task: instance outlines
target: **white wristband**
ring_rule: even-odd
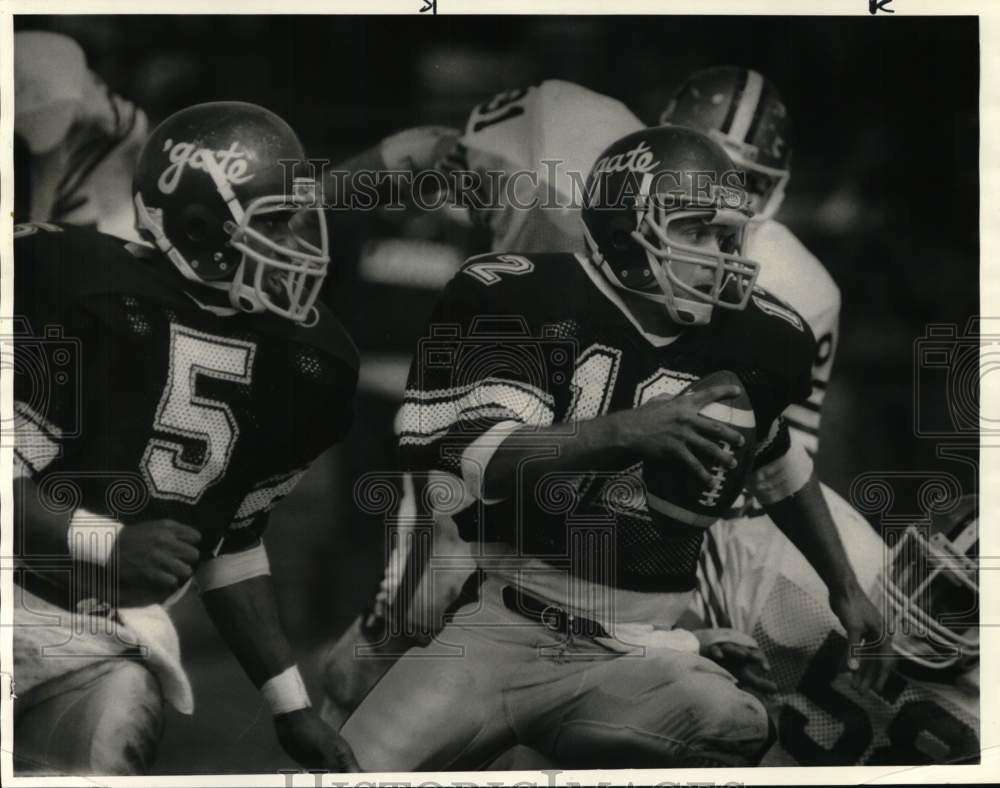
[[[124,524],[112,518],[90,512],[82,508],[77,508],[71,517],[67,534],[67,539],[70,556],[76,560],[106,566],[114,550],[114,544]]]
[[[306,688],[297,666],[293,666],[268,680],[260,689],[264,699],[270,708],[274,717],[312,706]]]
[[[204,562],[198,568],[195,574],[199,593],[203,593],[242,582],[250,578],[270,574],[269,562],[265,546],[262,542],[253,548],[241,552],[221,555]]]
[[[810,479],[814,468],[812,460],[799,441],[792,441],[788,451],[782,456],[756,471],[752,476],[750,487],[759,501],[766,506],[782,501],[800,491]]]

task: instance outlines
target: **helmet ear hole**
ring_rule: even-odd
[[[200,216],[194,216],[188,222],[185,228],[186,235],[190,240],[198,242],[204,240],[208,233],[208,225],[204,218]]]
[[[627,251],[632,240],[630,233],[621,227],[618,227],[613,230],[611,234],[611,243],[613,248],[617,251]]]
[[[196,204],[187,207],[183,212],[181,228],[185,238],[196,243],[205,241],[210,235],[214,218],[204,206]]]

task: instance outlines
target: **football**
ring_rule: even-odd
[[[709,403],[699,412],[704,416],[720,421],[742,434],[746,443],[741,447],[720,443],[725,450],[736,458],[738,464],[734,469],[715,463],[707,466],[714,479],[708,485],[682,460],[669,460],[654,464],[647,462],[643,464],[643,478],[648,508],[658,521],[662,518],[692,526],[706,528],[722,516],[742,491],[756,444],[756,422],[750,399],[736,374],[730,371],[719,371],[695,381],[684,390],[681,395],[714,386],[725,385],[738,385],[742,393],[733,398]]]

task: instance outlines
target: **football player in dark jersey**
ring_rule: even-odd
[[[732,467],[721,442],[737,446],[742,436],[702,412],[739,393],[739,387],[720,386],[677,397],[690,383],[719,370],[733,370],[751,400],[758,438],[749,477],[758,497],[827,583],[831,608],[843,624],[851,647],[880,638],[882,619],[860,589],[829,516],[807,453],[795,450],[781,415],[789,403],[808,397],[815,340],[799,315],[754,286],[758,265],[740,254],[740,238],[750,214],[734,165],[718,144],[690,129],[661,127],[634,132],[612,144],[598,159],[588,181],[588,203],[583,212],[590,254],[497,254],[472,258],[446,287],[416,353],[398,423],[403,467],[417,478],[436,519],[451,519],[473,547],[479,597],[458,608],[430,645],[412,649],[389,670],[341,729],[366,770],[475,769],[516,743],[532,747],[567,768],[744,765],[757,759],[769,740],[768,718],[761,703],[738,687],[734,676],[698,652],[712,648],[674,625],[690,600],[705,525],[646,497],[646,473],[671,464],[675,472],[711,480],[705,464]],[[875,661],[860,669],[851,651],[847,662],[862,686],[881,684],[884,663]]]
[[[341,771],[355,767],[350,748],[315,714],[279,622],[262,535],[273,507],[289,493],[317,456],[342,438],[350,425],[358,362],[355,346],[331,313],[315,301],[329,262],[326,226],[314,183],[293,165],[306,157],[293,129],[269,110],[243,102],[218,102],[190,107],[171,116],[152,133],[140,156],[133,187],[137,229],[150,245],[130,244],[90,229],[58,224],[21,225],[15,231],[15,309],[22,331],[15,338],[16,475],[18,602],[15,612],[15,754],[24,773],[140,773],[150,768],[162,726],[164,698],[190,714],[194,700],[180,661],[176,634],[164,610],[194,579],[210,616],[273,712],[277,735],[286,752],[303,766]]]

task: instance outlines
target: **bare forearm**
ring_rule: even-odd
[[[529,485],[546,474],[559,471],[595,472],[625,465],[632,459],[638,459],[618,418],[612,415],[569,424],[561,424],[542,429],[527,428],[516,431],[505,439],[487,465],[484,476],[484,492],[486,497],[493,499],[507,498],[514,494],[519,483]]]
[[[217,629],[228,644],[254,685],[259,688],[269,679],[293,665],[294,661],[291,648],[280,622],[272,581],[270,575],[260,575],[235,584],[205,592],[202,596],[205,606]]]
[[[798,492],[779,502],[768,506],[768,513],[779,528],[802,553],[824,581],[831,595],[857,589],[858,582],[849,561],[825,500],[817,477],[813,473],[807,482]]]
[[[39,487],[31,477],[25,476],[14,479],[14,510],[15,514],[14,533],[15,554],[21,556],[55,556],[68,554],[67,534],[72,512],[57,511],[54,507],[46,507],[39,494]]]

